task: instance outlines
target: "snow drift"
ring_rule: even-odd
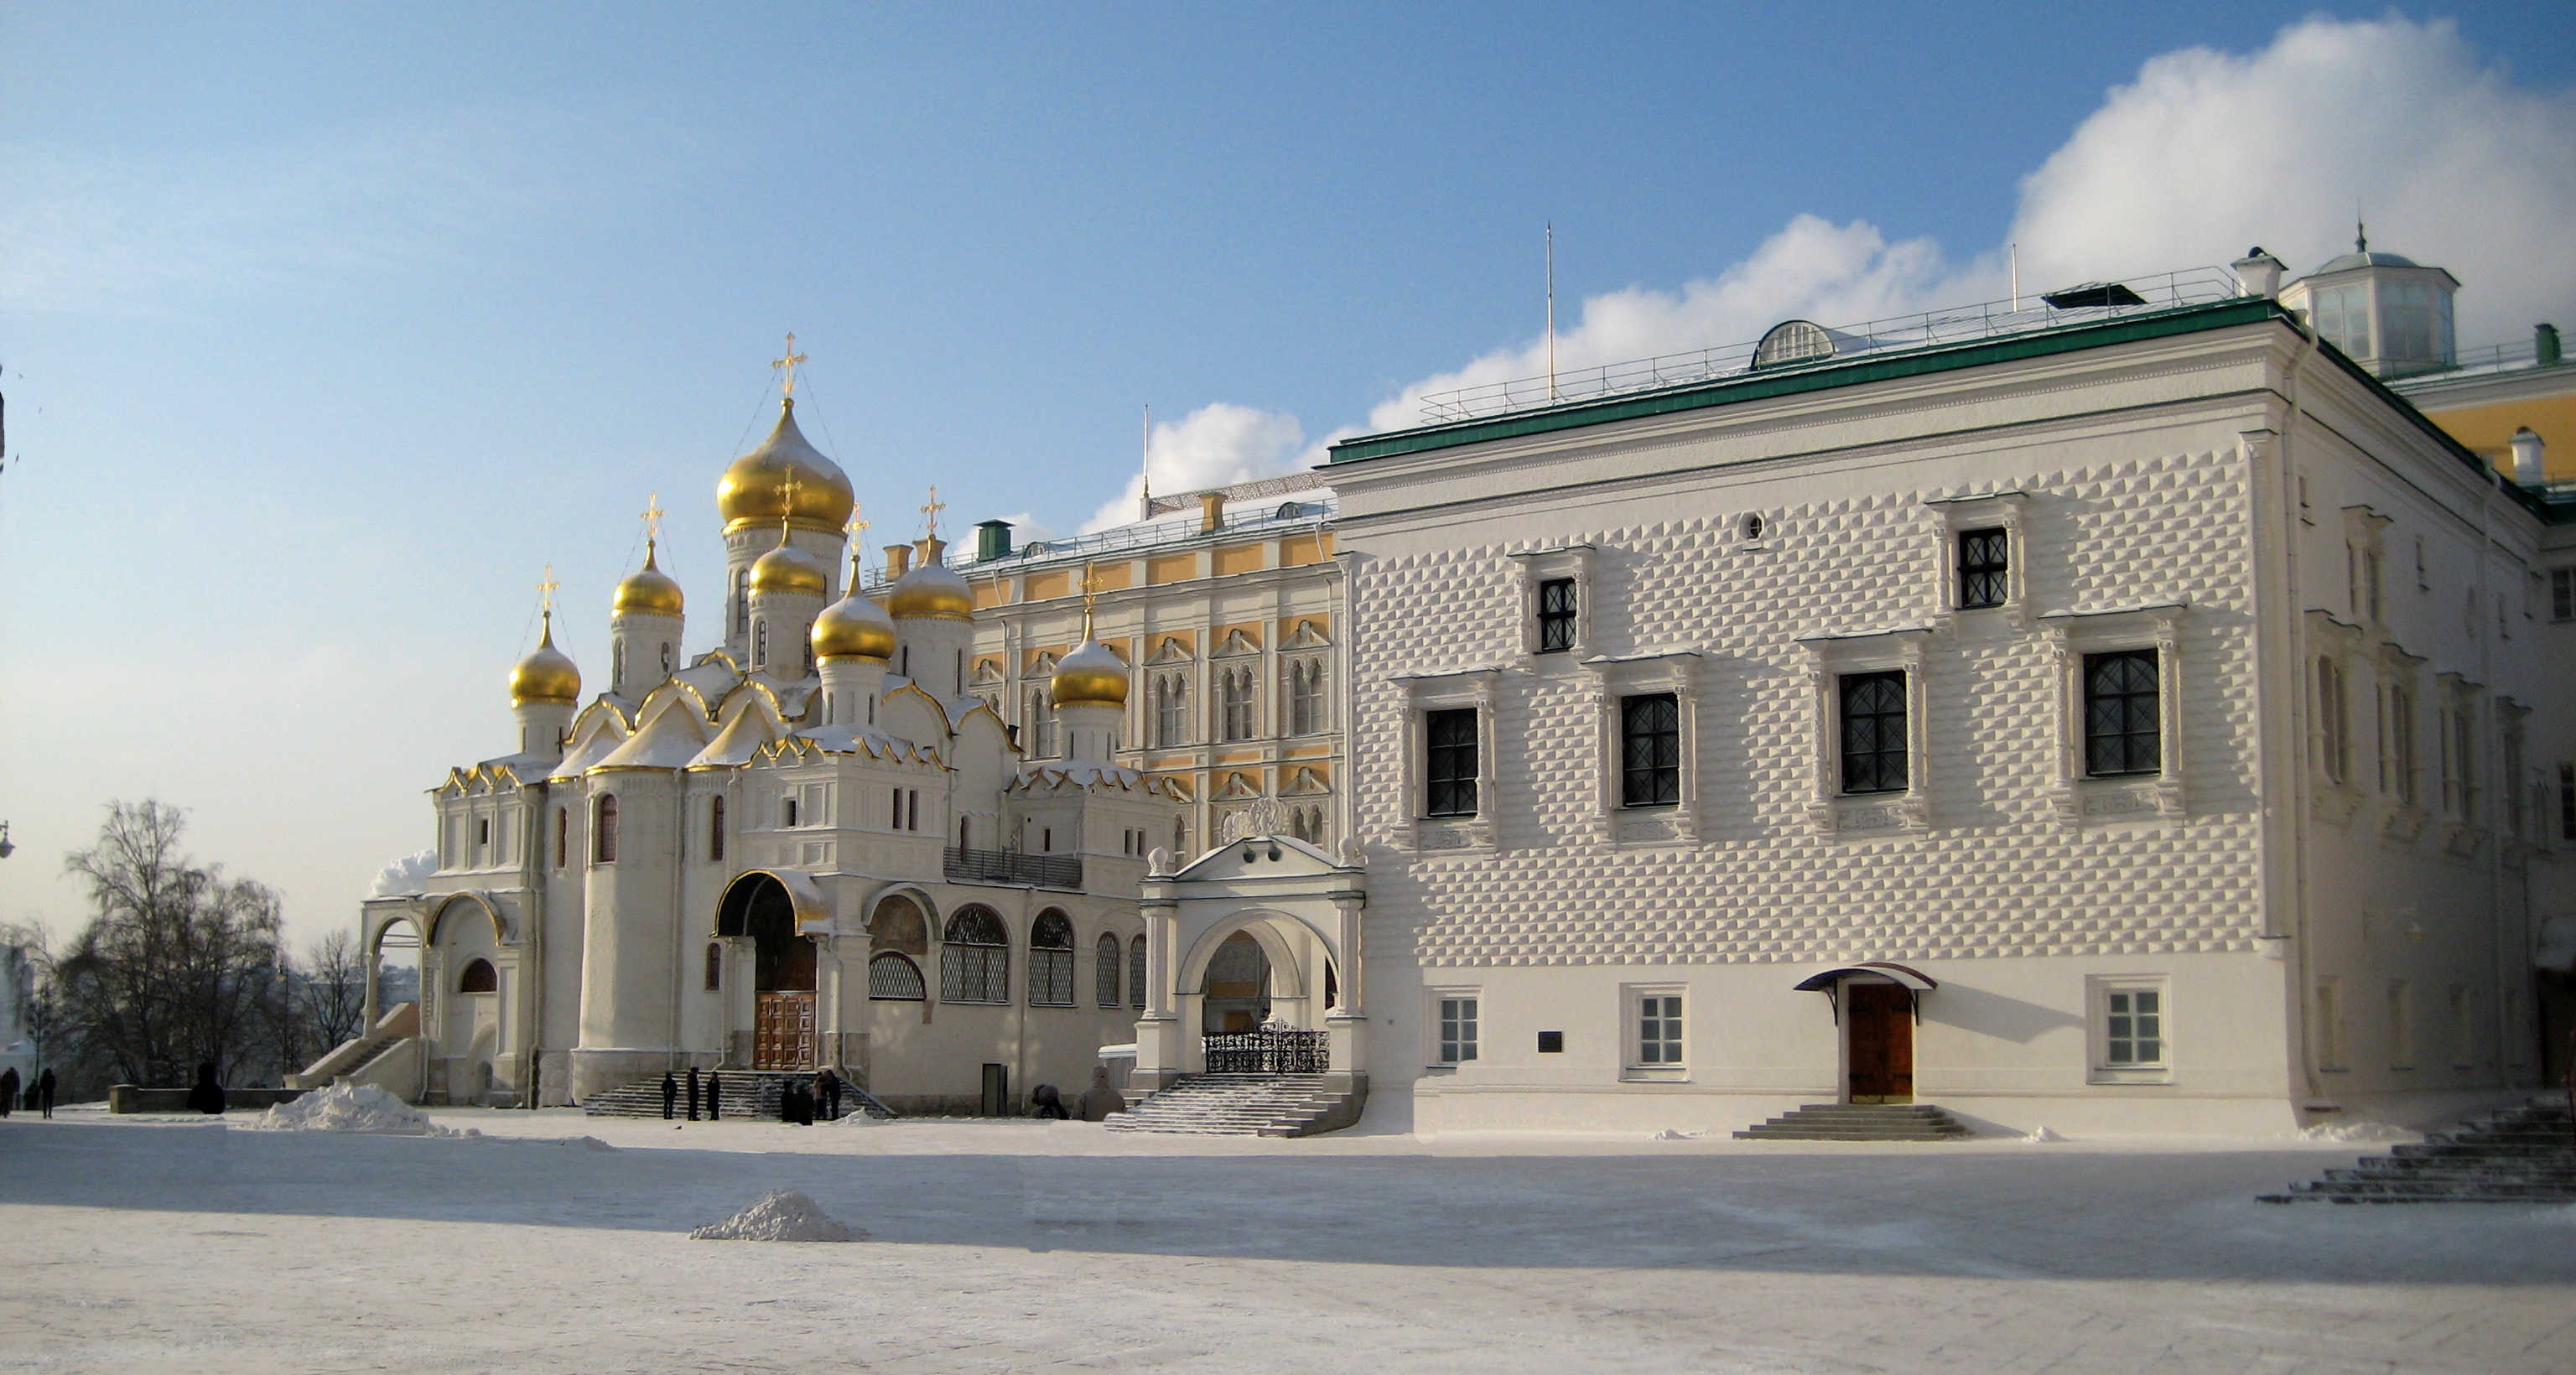
[[[776,1191],[724,1222],[701,1226],[691,1231],[691,1239],[809,1242],[847,1242],[866,1238],[864,1229],[855,1229],[825,1215],[810,1197],[795,1191]]]
[[[471,1135],[438,1125],[426,1115],[378,1087],[363,1085],[337,1085],[267,1109],[260,1117],[244,1124],[248,1129],[280,1131],[313,1131],[406,1136],[454,1136]]]

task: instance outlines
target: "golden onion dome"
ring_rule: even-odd
[[[615,591],[612,608],[613,615],[642,614],[676,617],[683,615],[684,597],[677,581],[657,569],[655,542],[648,540],[647,558],[643,567],[620,582]]]
[[[762,444],[727,467],[716,488],[719,510],[728,532],[753,524],[788,520],[810,529],[840,531],[855,508],[853,490],[843,470],[808,444],[793,420],[793,398],[785,398],[777,426]]]
[[[553,646],[551,639],[551,617],[548,613],[540,645],[516,664],[510,674],[509,683],[513,707],[531,704],[574,705],[581,696],[581,679],[578,669],[571,659]]]
[[[821,564],[811,556],[787,543],[782,529],[781,543],[754,562],[750,570],[749,591],[754,594],[796,594],[822,596],[828,592],[828,578]]]
[[[811,645],[818,661],[849,657],[891,661],[896,651],[896,631],[891,617],[876,602],[854,591],[821,612],[811,629]]]
[[[944,543],[934,538],[925,542],[923,562],[895,581],[889,593],[885,609],[896,619],[935,618],[970,620],[973,612],[973,593],[965,579],[943,563]]]
[[[1058,662],[1051,680],[1051,693],[1056,707],[1108,706],[1124,708],[1129,692],[1129,676],[1126,664],[1113,650],[1095,640],[1087,639]]]

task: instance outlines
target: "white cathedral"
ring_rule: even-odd
[[[399,921],[423,936],[423,994],[314,1074],[359,1073],[452,1102],[569,1102],[679,1066],[843,1070],[897,1110],[1013,1110],[1030,1083],[1082,1084],[1107,1047],[1135,1055],[1134,1087],[1176,1105],[1212,1071],[1293,1072],[1318,1124],[1402,1128],[1737,1129],[1803,1104],[1937,1104],[1974,1128],[2274,1132],[2367,1114],[2419,1121],[2536,1081],[2549,1053],[2535,954],[2576,920],[2560,857],[2576,838],[2576,740],[2563,690],[2576,640],[2576,523],[2520,431],[2511,479],[2416,407],[2461,380],[2447,272],[2361,249],[2285,286],[2276,259],[1846,328],[1790,320],[1746,348],[1438,398],[1428,424],[1335,445],[1328,526],[1205,493],[1202,520],[949,562],[936,538],[896,551],[874,596],[841,550],[849,483],[797,433],[792,412],[721,483],[730,579],[722,649],[683,655],[679,591],[651,562],[618,588],[611,684],[583,706],[578,673],[548,643],[513,675],[520,747],[440,786],[437,872],[366,905],[370,948]],[[1129,702],[1127,663],[1157,674],[1152,704]]]

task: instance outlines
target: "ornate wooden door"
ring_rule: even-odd
[[[758,992],[755,1025],[754,1068],[768,1070],[802,1070],[814,1067],[815,1031],[815,995],[810,991]]]
[[[1891,983],[1847,983],[1842,994],[1848,1035],[1850,1100],[1856,1102],[1912,1102],[1913,1018],[1910,991]]]

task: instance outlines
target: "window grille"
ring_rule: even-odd
[[[1841,680],[1842,790],[1849,794],[1903,791],[1908,785],[1905,673],[1898,671],[1845,675]]]
[[[960,909],[948,922],[942,953],[943,1002],[1007,1004],[1008,946],[1006,932],[998,915],[978,905]]]
[[[1478,1059],[1478,999],[1471,997],[1452,997],[1440,999],[1438,1063],[1453,1065]]]
[[[2096,777],[2159,773],[2161,766],[2160,686],[2156,650],[2138,650],[2085,656],[2086,764],[2088,774]]]
[[[1654,995],[1641,998],[1638,1003],[1638,1065],[1677,1065],[1683,1063],[1683,1001],[1680,995]]]
[[[1074,934],[1070,921],[1062,912],[1051,909],[1041,913],[1032,925],[1028,989],[1031,1006],[1074,1006]]]
[[[922,1001],[926,999],[926,986],[920,969],[912,960],[900,953],[887,952],[874,956],[869,963],[869,997],[877,1000]]]
[[[1100,1008],[1115,1008],[1120,1007],[1122,951],[1120,941],[1112,934],[1104,933],[1095,944],[1095,1001]]]
[[[1478,766],[1477,711],[1472,708],[1429,712],[1425,715],[1426,771],[1425,813],[1431,816],[1471,816],[1476,814]]]
[[[1643,807],[1677,805],[1679,798],[1681,744],[1677,698],[1673,693],[1630,697],[1622,699],[1622,806]]]
[[[594,862],[601,864],[614,863],[617,857],[617,800],[613,794],[602,794],[595,804],[594,839]]]
[[[2155,1066],[2164,1063],[2164,1049],[2160,992],[2155,990],[2118,990],[2108,992],[2105,999],[2105,1064],[2114,1067]]]
[[[1541,581],[1538,591],[1538,653],[1569,652],[1575,646],[1578,603],[1577,583],[1572,577]]]
[[[1128,991],[1130,1008],[1141,1010],[1146,1007],[1149,960],[1147,940],[1141,935],[1132,939],[1129,948],[1129,970]]]
[[[1959,606],[1964,609],[1989,608],[2004,605],[2009,595],[2008,532],[2000,528],[1961,532],[1958,543]]]

